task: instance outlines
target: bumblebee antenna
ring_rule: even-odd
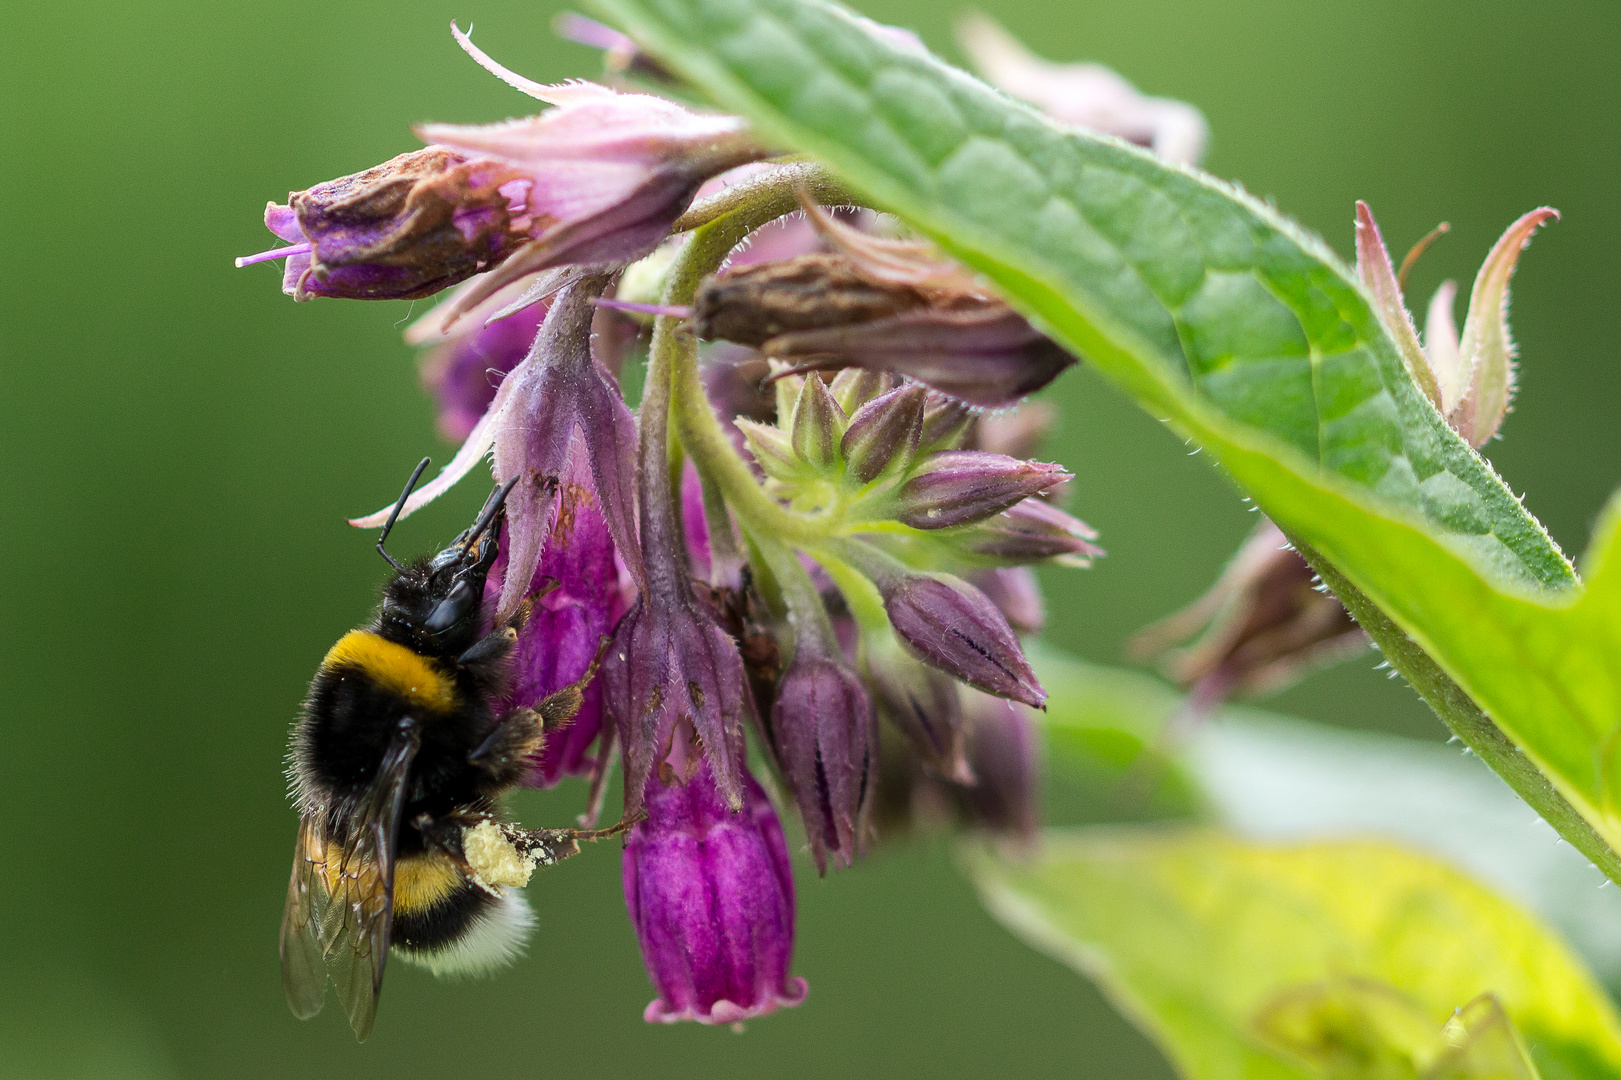
[[[521,478],[521,474],[514,477],[493,493],[462,545],[464,550],[470,550],[480,537],[489,527],[501,510],[509,494]]]
[[[406,568],[385,550],[386,540],[399,517],[408,498],[421,476],[430,463],[430,458],[424,457],[417,465],[407,482],[400,498],[393,506],[383,527],[377,543],[377,551],[396,571],[402,574],[406,573]]]

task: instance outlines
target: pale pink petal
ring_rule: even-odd
[[[1414,382],[1436,407],[1440,408],[1442,399],[1435,374],[1420,345],[1416,329],[1405,304],[1392,262],[1367,203],[1357,200],[1356,241],[1358,275],[1374,304],[1375,310],[1393,337]]]
[[[1513,395],[1515,349],[1508,323],[1509,284],[1520,253],[1540,225],[1559,216],[1555,209],[1544,207],[1525,214],[1508,228],[1492,249],[1475,280],[1460,343],[1462,359],[1462,394],[1454,425],[1474,446],[1481,446],[1496,433]]]
[[[488,321],[494,321],[504,307],[519,298],[528,286],[528,282],[512,282],[468,307],[464,302],[469,295],[482,287],[483,276],[475,276],[452,289],[443,300],[409,326],[403,336],[409,345],[425,345],[443,343],[477,330]]]
[[[1455,407],[1461,393],[1460,368],[1461,361],[1459,335],[1454,318],[1453,307],[1457,289],[1456,281],[1446,280],[1438,287],[1429,304],[1426,316],[1424,335],[1425,354],[1440,389],[1442,414],[1449,414]]]
[[[532,354],[502,382],[484,416],[475,427],[451,461],[428,483],[416,489],[406,501],[399,515],[402,519],[446,492],[469,472],[492,448],[495,432],[510,398],[512,389],[521,373],[535,364]],[[362,528],[380,528],[385,522],[395,506],[390,504],[373,514],[349,520],[349,524]]]
[[[532,97],[545,101],[551,101],[546,95],[551,88],[516,74],[498,63],[473,44],[468,34],[463,33],[453,20],[451,27],[453,36],[462,49],[481,66],[514,88]]]

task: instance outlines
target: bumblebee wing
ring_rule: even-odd
[[[348,817],[342,843],[324,839],[319,822],[306,819],[302,829],[283,929],[283,979],[291,1010],[300,1017],[313,1016],[321,1007],[326,976],[331,977],[357,1038],[363,1042],[372,1028],[387,958],[391,927],[395,856],[411,765],[421,741],[414,727],[406,723],[390,745],[370,785]]]
[[[325,906],[327,894],[320,876],[324,863],[317,822],[307,816],[301,821],[280,935],[280,953],[284,991],[291,1011],[300,1019],[310,1019],[323,1007],[326,978],[323,949],[320,940],[320,908]]]

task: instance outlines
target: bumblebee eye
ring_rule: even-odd
[[[435,607],[423,625],[430,633],[441,633],[462,620],[478,601],[478,595],[470,583],[464,578],[456,581],[447,595]]]

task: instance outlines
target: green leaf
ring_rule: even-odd
[[[1436,855],[1533,911],[1556,927],[1607,985],[1621,985],[1621,890],[1605,887],[1605,877],[1502,786],[1479,760],[1458,748],[1370,732],[1344,730],[1246,707],[1228,706],[1178,746],[1168,746],[1161,731],[1182,703],[1182,694],[1147,674],[1089,663],[1037,642],[1028,655],[1051,698],[1042,717],[1050,781],[1057,791],[1049,806],[1052,820],[1065,824],[1140,819],[1146,776],[1162,777],[1157,817],[1199,815],[1250,839],[1274,841],[1375,834]],[[1084,789],[1087,798],[1078,808],[1070,787]]]
[[[874,33],[873,25],[821,0],[593,0],[598,9],[723,107],[748,115],[765,137],[815,157],[987,276],[1047,331],[1205,449],[1295,538],[1402,673],[1461,737],[1584,854],[1621,881],[1621,752],[1621,567],[1583,591],[1568,561],[1482,458],[1456,437],[1413,384],[1394,343],[1349,269],[1323,245],[1260,201],[1205,175],[1164,165],[1134,148],[1060,127],[935,58]],[[1621,522],[1612,511],[1597,543],[1603,550]]]
[[[1621,1077],[1621,1022],[1593,980],[1556,937],[1508,902],[1439,862],[1374,840],[1262,846],[1203,830],[1136,827],[1051,833],[1038,858],[1014,864],[977,851],[967,861],[989,907],[1015,934],[1093,978],[1192,1080],[1243,1077],[1379,1077],[1372,1065],[1411,1060],[1413,1073],[1481,1077],[1514,1074],[1512,1045],[1474,1005],[1460,1020],[1487,1036],[1466,1055],[1448,1055],[1440,1034],[1454,1011],[1489,992],[1517,1028],[1544,1077]],[[1307,1051],[1312,1046],[1355,1050],[1360,1070],[1346,1071]],[[1428,1050],[1416,1033],[1425,1029],[1437,1036]],[[1469,1042],[1455,1029],[1451,1046]]]

